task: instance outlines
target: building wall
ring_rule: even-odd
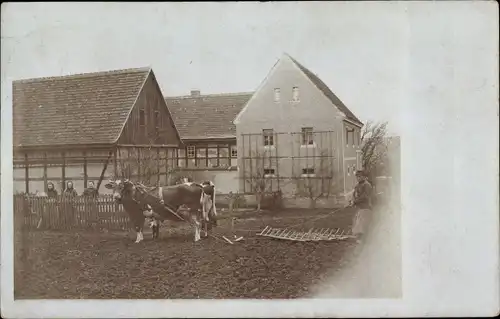
[[[125,144],[148,145],[152,144],[167,145],[178,145],[181,143],[176,130],[175,126],[168,109],[162,93],[157,83],[153,72],[151,71],[139,95],[136,103],[130,114],[129,118],[124,127],[122,134],[119,139],[119,144]]]
[[[345,132],[344,116],[326,97],[302,72],[290,59],[284,58],[277,63],[261,86],[249,101],[244,110],[240,114],[236,126],[237,133],[238,165],[242,175],[245,170],[243,157],[250,156],[251,150],[263,151],[263,142],[254,142],[252,146],[249,140],[245,140],[244,135],[249,133],[258,134],[264,129],[272,129],[276,132],[300,132],[305,127],[311,127],[316,131],[333,131],[329,141],[320,143],[329,148],[327,152],[336,158],[331,165],[341,188],[340,193],[349,192],[351,183],[343,184],[347,176],[346,171],[350,164],[345,162],[345,157],[356,157],[356,147],[344,147]],[[279,135],[276,143],[278,152],[280,157],[293,156],[292,152],[317,152],[321,150],[308,147],[301,147],[299,135]],[[301,167],[292,168],[290,162],[282,158],[279,169],[280,175],[296,175],[295,169],[301,169]],[[299,101],[292,101],[292,90],[295,86],[299,88]],[[280,88],[280,101],[275,103],[275,88]],[[240,189],[247,189],[242,178],[240,184]],[[352,162],[356,165],[356,159]]]
[[[353,190],[357,182],[355,175],[355,171],[362,168],[361,157],[361,144],[360,146],[361,129],[358,127],[348,122],[344,121],[342,126],[344,127],[342,131],[343,137],[343,145],[342,150],[344,166],[344,170],[345,192],[348,193]]]
[[[116,174],[118,178],[124,178],[142,182],[151,185],[155,185],[158,183],[165,185],[168,183],[168,176],[172,169],[176,168],[176,162],[175,158],[176,148],[145,147],[123,146],[118,148],[116,159],[117,165]]]
[[[223,171],[231,167],[237,167],[237,155],[233,152],[237,151],[236,144],[236,139],[217,141],[193,140],[183,140],[184,146],[178,149],[177,154],[177,166],[187,170],[211,169],[219,169]]]
[[[237,170],[194,170],[187,172],[190,177],[196,182],[200,182],[208,180],[213,182],[215,185],[217,193],[222,194],[229,194],[230,192],[237,193],[239,189],[239,178]]]
[[[214,182],[219,192],[226,194],[230,192],[238,192],[239,188],[238,186],[237,159],[237,155],[236,138],[228,140],[213,141],[197,140],[184,140],[184,148],[179,148],[177,152],[178,156],[177,161],[178,167],[182,169],[181,173],[191,177],[195,181],[199,182],[209,180]]]
[[[87,166],[87,181],[93,181],[97,184],[106,161],[109,155],[109,150],[99,150],[66,150],[63,158],[63,152],[59,151],[43,151],[45,150],[27,152],[28,156],[28,161],[29,193],[46,192],[46,186],[48,181],[53,182],[59,194],[65,188],[66,182],[72,181],[77,192],[81,194],[85,187],[84,167]],[[25,192],[26,188],[25,173],[25,153],[16,151],[14,158],[14,193],[19,192]],[[105,180],[113,176],[114,169],[112,161],[110,161],[104,175]],[[104,194],[110,192],[101,185],[99,192]]]

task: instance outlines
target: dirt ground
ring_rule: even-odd
[[[17,234],[15,246],[15,271],[14,294],[16,299],[99,298],[128,298],[132,299],[177,298],[288,298],[307,297],[311,288],[322,283],[332,270],[340,268],[346,261],[344,257],[356,244],[351,240],[323,242],[296,242],[259,237],[255,234],[267,225],[275,227],[288,227],[300,224],[296,230],[306,230],[312,227],[350,229],[354,211],[350,208],[313,221],[317,217],[325,216],[326,211],[286,212],[267,214],[246,214],[239,216],[231,231],[231,218],[221,219],[215,231],[228,237],[243,236],[244,240],[231,245],[221,240],[210,237],[194,243],[192,230],[185,226],[172,228],[162,227],[159,240],[153,241],[149,232],[145,232],[145,240],[138,244],[134,243],[135,233],[71,232],[36,232]]]

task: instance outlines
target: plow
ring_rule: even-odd
[[[311,228],[308,232],[294,231],[287,228],[284,229],[267,226],[261,232],[256,235],[266,237],[277,239],[296,241],[323,241],[340,240],[344,240],[350,238],[354,238],[354,236],[347,233],[345,231],[338,228],[336,229],[315,229]]]

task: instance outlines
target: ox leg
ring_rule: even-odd
[[[194,241],[196,242],[200,240],[201,238],[201,234],[200,236],[201,230],[201,222],[196,219],[193,220],[194,224],[195,232]]]
[[[159,237],[160,224],[158,223],[155,228],[155,239],[158,239]]]
[[[204,228],[204,237],[208,237],[208,222],[204,222],[203,225],[204,225],[203,230]]]
[[[142,227],[135,227],[136,233],[136,239],[135,243],[137,243],[141,242],[144,238],[143,239]]]
[[[157,220],[153,230],[153,235],[155,239],[158,239],[159,238],[160,222],[158,221]]]

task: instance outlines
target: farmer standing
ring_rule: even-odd
[[[357,237],[359,243],[366,231],[367,223],[370,217],[372,205],[371,206],[372,185],[368,182],[367,177],[364,171],[358,170],[356,173],[356,177],[358,182],[354,190],[352,205],[357,208],[357,212],[354,218],[352,230],[353,235]]]

